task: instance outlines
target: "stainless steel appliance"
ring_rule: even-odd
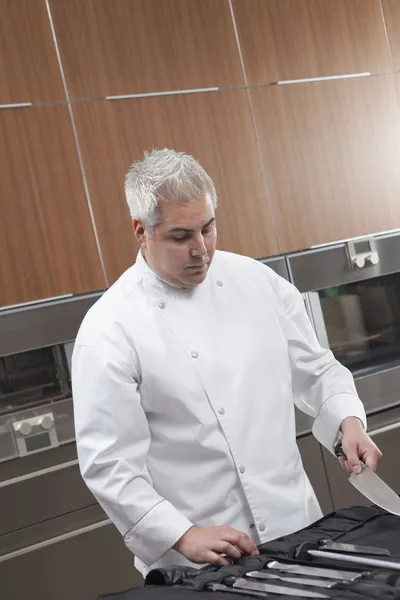
[[[333,510],[333,504],[327,477],[325,464],[321,447],[311,433],[312,421],[307,415],[295,409],[296,417],[296,423],[297,443],[301,456],[304,467],[316,494],[322,510],[325,514]],[[291,281],[288,260],[281,256],[262,260],[262,262],[272,269],[279,275],[289,281]]]
[[[279,256],[281,257],[277,257],[262,259],[259,261],[261,262],[270,268],[274,271],[279,275],[288,281],[290,279],[288,265],[285,257]]]
[[[40,348],[0,357],[0,462],[57,447],[74,440],[70,374],[64,344],[58,344],[48,347]]]
[[[331,349],[336,357],[353,372],[359,390],[369,414],[400,403],[399,391],[400,385],[400,233],[348,242],[287,256],[289,270],[292,281],[303,294],[309,314],[321,344]]]
[[[330,348],[339,361],[352,371],[358,392],[364,403],[369,420],[369,431],[386,455],[381,467],[385,473],[382,477],[400,494],[400,475],[395,463],[400,447],[400,232],[393,232],[376,236],[343,242],[288,255],[287,260],[290,278],[303,295],[308,312],[320,342],[325,347]],[[326,466],[335,508],[365,501],[361,495],[352,491],[344,482],[333,458],[324,451]]]
[[[108,590],[124,589],[142,580],[133,567],[133,556],[124,546],[119,534],[87,488],[80,475],[76,452],[71,391],[70,365],[73,342],[83,317],[91,305],[101,296],[97,293],[0,310],[0,515],[0,579],[8,600],[19,600],[25,597],[63,600],[71,597],[86,600]]]

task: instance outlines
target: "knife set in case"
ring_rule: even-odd
[[[368,571],[363,569],[350,570],[346,568],[333,566],[329,568],[309,563],[280,560],[261,555],[256,557],[243,557],[239,564],[222,567],[211,567],[199,570],[191,568],[179,568],[173,573],[167,570],[164,574],[169,578],[169,584],[178,592],[177,600],[184,598],[182,587],[189,593],[196,591],[202,593],[203,599],[213,600],[213,594],[217,592],[227,595],[237,595],[280,600],[292,600],[292,598],[300,598],[342,600],[400,600],[400,573],[387,570]],[[145,585],[149,588],[155,584],[154,578],[148,576]],[[167,578],[164,583],[168,585]]]
[[[400,600],[400,517],[394,516],[379,508],[358,506],[340,510],[330,514],[301,531],[268,542],[259,546],[260,555],[243,557],[231,565],[222,567],[207,565],[200,569],[182,566],[154,569],[147,574],[144,587],[102,596],[102,600],[210,600],[221,600],[222,593],[229,600],[229,594],[245,598],[249,596],[274,600],[291,600],[295,598],[328,598],[332,600]]]
[[[350,570],[342,567],[333,567],[329,568],[301,562],[278,561],[265,556],[243,558],[241,564],[197,571],[191,569],[174,583],[176,589],[201,592],[209,595],[206,600],[214,600],[210,593],[220,592],[226,594],[285,600],[296,598],[343,600],[400,600],[400,572],[393,574],[393,571],[383,570],[368,571],[363,569]],[[146,580],[149,586],[151,581]]]
[[[161,576],[165,584],[207,593],[212,600],[215,592],[229,594],[287,600],[294,598],[328,598],[336,600],[400,600],[400,518],[376,507],[354,507],[332,513],[302,531],[259,545],[260,556],[243,557],[233,565],[222,567],[207,566],[200,570],[192,569],[164,570]],[[146,585],[155,584],[156,569],[147,576]]]

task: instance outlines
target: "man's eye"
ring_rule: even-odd
[[[183,241],[187,239],[188,239],[188,234],[183,234],[179,235],[174,235],[173,238],[174,241]]]
[[[207,234],[211,232],[213,228],[213,226],[211,225],[203,229],[202,233],[205,234]]]

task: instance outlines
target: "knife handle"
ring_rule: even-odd
[[[223,579],[222,583],[227,586],[232,587],[236,580],[236,576],[228,576]]]
[[[346,459],[347,459],[347,455],[344,452],[341,441],[334,446],[334,452],[336,457],[338,458],[342,457]],[[365,466],[365,463],[360,459],[359,458],[362,468],[366,467]]]
[[[343,449],[342,444],[343,443],[339,442],[334,446],[334,452],[336,457],[342,457],[347,458],[347,457]]]

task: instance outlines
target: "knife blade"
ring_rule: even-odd
[[[329,598],[328,595],[308,590],[304,590],[300,588],[295,588],[259,582],[254,582],[243,578],[239,578],[233,583],[233,587],[247,590],[251,590],[275,594],[307,598],[317,598],[321,599]]]
[[[390,556],[390,551],[384,548],[369,546],[358,545],[354,544],[337,542],[329,539],[322,539],[318,541],[318,545],[320,549],[333,551],[340,552],[356,554],[364,554],[382,556]]]
[[[218,591],[238,594],[245,595],[250,595],[264,598],[268,595],[264,592],[260,592],[252,590],[244,590],[232,588],[222,584],[216,583],[212,583],[207,586],[207,590],[214,591]]]
[[[341,587],[348,582],[329,580],[295,577],[288,576],[276,574],[272,572],[251,571],[246,573],[246,576],[262,580],[267,580],[276,579],[281,581],[285,583],[289,583],[302,585],[306,586],[326,588],[327,589],[333,588],[336,586]]]
[[[272,561],[264,565],[269,569],[273,569],[294,574],[302,575],[306,575],[330,579],[349,581],[354,581],[362,576],[362,573],[337,569],[330,569],[313,566],[285,563],[281,563],[277,561]],[[321,551],[321,554],[326,554],[326,551]]]
[[[400,516],[400,497],[373,471],[361,461],[362,468],[361,473],[357,474],[352,473],[349,477],[349,482],[363,495],[374,504],[393,514]],[[334,447],[335,456],[347,458],[343,450],[342,443],[340,442]]]

